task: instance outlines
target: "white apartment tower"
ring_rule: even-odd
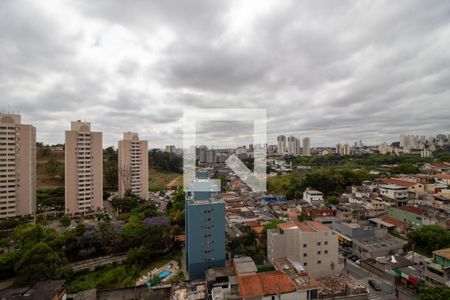
[[[99,210],[103,208],[103,187],[102,136],[102,132],[95,132],[91,131],[91,124],[87,122],[76,121],[71,123],[71,130],[65,132],[65,212],[70,214],[91,212]]]
[[[310,139],[309,137],[305,137],[304,139],[303,137],[303,155],[308,156],[312,155],[311,154],[310,149]]]
[[[122,197],[126,194],[129,193],[136,195],[143,199],[148,200],[148,141],[144,140],[140,140],[137,133],[127,132],[123,134],[123,139],[118,142],[118,181],[119,196]]]
[[[36,210],[36,129],[31,125],[21,124],[21,116],[16,114],[0,114],[0,219],[17,216],[34,214]]]
[[[293,136],[289,136],[287,140],[287,153],[290,155],[296,155],[300,153],[300,140],[297,138]]]
[[[286,154],[286,137],[283,135],[281,135],[277,137],[277,151],[278,155],[282,156]]]

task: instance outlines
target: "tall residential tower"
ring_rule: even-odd
[[[278,155],[283,156],[286,154],[286,137],[283,135],[281,135],[277,137],[277,151]]]
[[[118,141],[118,186],[119,196],[122,197],[128,192],[137,196],[143,199],[148,199],[148,141],[144,140],[140,140],[137,133],[127,132],[123,134],[123,140]]]
[[[312,155],[311,154],[310,149],[310,139],[309,137],[305,137],[304,139],[303,137],[303,155],[308,156]]]
[[[0,114],[0,219],[17,216],[34,214],[36,210],[36,129],[31,125],[21,124],[21,116],[16,114]]]
[[[71,123],[71,130],[65,132],[65,212],[70,214],[79,213],[83,213],[91,211],[96,211],[103,208],[103,180],[102,176],[103,172],[102,157],[102,132],[91,132],[91,124],[87,122],[76,121]]]

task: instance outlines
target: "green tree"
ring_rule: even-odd
[[[106,189],[117,190],[118,184],[118,155],[116,150],[112,146],[103,150],[103,169],[104,185]]]
[[[54,178],[58,176],[63,177],[64,175],[64,164],[61,162],[53,158],[52,158],[48,160],[45,165],[45,170],[48,175]]]
[[[16,251],[14,252],[9,253],[2,255],[0,255],[0,280],[10,278],[15,276],[15,266],[16,262],[19,258],[20,254]]]
[[[446,300],[450,299],[450,288],[446,286],[442,285],[431,287],[429,286],[425,287],[420,290],[420,300]]]
[[[33,247],[25,251],[23,255],[16,265],[15,270],[17,277],[16,283],[19,285],[29,285],[35,282],[42,281],[49,279],[53,279],[57,277],[59,268],[62,264],[62,261],[57,252],[56,252],[44,242],[40,242]]]
[[[413,242],[416,250],[423,253],[428,256],[431,256],[433,251],[438,250],[436,249],[450,248],[450,232],[438,225],[425,225],[420,228],[410,232],[407,236],[409,240],[409,247],[410,249]]]
[[[68,227],[70,225],[71,221],[70,216],[68,215],[63,215],[60,220],[62,225],[65,227]]]

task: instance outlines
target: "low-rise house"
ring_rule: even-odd
[[[363,208],[364,208],[366,212],[365,217],[367,218],[371,218],[380,216],[386,213],[387,211],[387,204],[379,200],[373,199],[367,199],[367,201],[366,201],[361,204]]]
[[[387,185],[380,185],[379,190],[381,196],[397,201],[404,202],[402,201],[407,201],[409,194],[407,187],[394,184],[389,184]]]
[[[352,195],[357,198],[367,198],[371,197],[373,189],[368,186],[352,186]]]
[[[385,184],[390,185],[394,185],[401,186],[407,188],[407,190],[415,195],[421,195],[425,193],[425,185],[422,183],[416,181],[419,179],[401,178],[386,178],[388,179],[384,179]]]
[[[294,284],[297,290],[297,294],[295,299],[303,299],[307,300],[312,299],[318,299],[318,294],[319,284],[309,273],[304,270],[302,265],[297,262],[291,260],[287,258],[280,258],[274,260],[273,264],[276,269],[288,275],[291,280]]]
[[[438,224],[439,222],[434,218],[429,216],[426,209],[421,208],[408,205],[398,207],[390,207],[388,210],[388,215],[391,217],[404,222],[408,225],[412,227],[417,228],[426,225]]]
[[[362,204],[352,203],[350,203],[346,204],[336,205],[336,217],[337,217],[343,221],[346,221],[361,220],[366,218],[366,210],[362,205]]]
[[[377,219],[372,219],[369,221],[360,221],[356,223],[337,222],[332,225],[332,229],[339,235],[339,241],[352,247],[352,252],[362,258],[374,258],[380,256],[385,256],[399,251],[407,242],[388,234],[387,226],[378,226],[381,222]]]
[[[315,190],[309,187],[303,192],[303,200],[304,200],[312,205],[319,207],[320,206],[324,204],[324,196],[322,192]]]
[[[439,174],[435,174],[434,177],[436,180],[444,183],[448,185],[450,185],[450,174],[446,173],[437,173]]]
[[[320,217],[335,217],[336,215],[336,209],[323,208],[305,207],[303,208],[302,209],[302,213],[313,218]]]
[[[433,251],[433,259],[426,260],[425,267],[424,275],[426,281],[433,284],[440,284],[450,286],[450,248],[445,248],[447,249],[442,249]]]
[[[242,276],[238,276],[239,292],[243,300],[252,299],[250,300],[259,299],[275,299],[275,297],[282,299],[297,299],[297,291],[295,286],[287,274],[278,271],[269,272],[257,273],[253,275]]]

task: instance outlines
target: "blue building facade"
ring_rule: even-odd
[[[266,204],[273,203],[282,202],[286,201],[286,199],[284,195],[264,195],[261,197],[261,201]]]
[[[186,233],[185,248],[185,254],[187,270],[190,280],[203,278],[205,269],[213,267],[225,266],[225,206],[220,197],[220,186],[217,186],[214,181],[208,178],[207,174],[201,173],[197,173],[197,177],[191,186],[190,190],[186,192],[185,211],[185,229]]]

